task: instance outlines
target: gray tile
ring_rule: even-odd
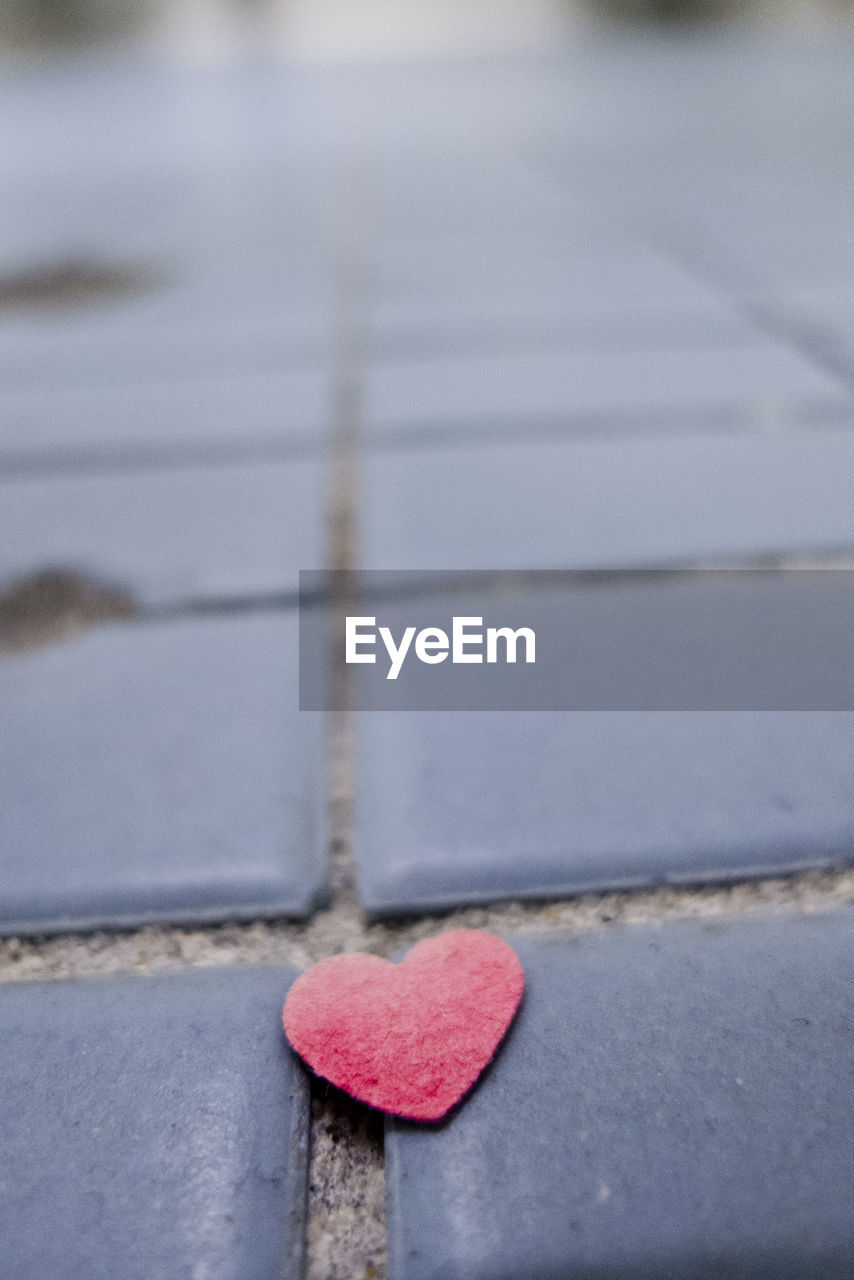
[[[292,317],[315,320],[328,314],[330,280],[326,246],[319,231],[322,208],[311,194],[313,176],[280,155],[263,170],[249,163],[242,173],[234,173],[234,157],[223,156],[209,163],[182,157],[171,172],[165,154],[158,166],[138,158],[133,164],[94,167],[78,154],[68,173],[14,175],[4,166],[5,185],[2,200],[5,234],[0,260],[4,325],[64,318],[73,322],[115,322],[119,329],[142,319],[153,325],[251,318],[257,312],[287,311]],[[73,287],[50,291],[51,272],[75,271]],[[27,295],[27,282],[42,284],[42,291]],[[291,200],[293,192],[303,193],[304,199]]]
[[[300,371],[309,393],[313,384],[305,375],[305,366],[318,365],[328,356],[328,323],[323,316],[298,316],[281,310],[257,310],[254,315],[199,318],[156,323],[144,316],[127,317],[75,314],[73,321],[53,314],[0,319],[0,377],[5,393],[32,390],[74,390],[106,384],[130,386],[129,398],[135,385],[181,379]]]
[[[18,331],[37,339],[57,324],[80,329],[114,327],[108,347],[123,337],[149,346],[161,329],[253,322],[260,316],[283,316],[282,330],[305,328],[322,343],[329,317],[330,275],[323,162],[306,138],[305,117],[293,101],[300,88],[288,74],[230,75],[226,68],[203,77],[113,52],[78,66],[64,60],[4,78],[2,112],[6,125],[1,203],[4,234],[0,257],[0,363]],[[146,360],[131,352],[118,360],[113,377],[128,376]],[[71,288],[50,290],[51,272],[77,272]],[[108,276],[103,287],[92,287],[92,272]],[[174,356],[165,353],[164,367],[174,367]]]
[[[6,392],[0,395],[0,458],[25,459],[30,456],[59,458],[81,450],[108,456],[131,452],[143,457],[190,449],[202,457],[224,447],[239,451],[262,445],[279,449],[296,444],[322,449],[326,443],[330,416],[328,372],[319,367],[275,373],[213,373],[201,378],[176,378],[153,382]]]
[[[816,325],[818,329],[823,329],[830,335],[845,339],[854,346],[854,285],[847,287],[838,284],[836,288],[790,291],[779,296],[779,303],[790,313]]]
[[[681,415],[681,429],[690,430],[692,414],[715,413],[750,424],[777,417],[795,416],[806,409],[854,410],[846,387],[798,354],[769,342],[749,348],[689,349],[642,351],[573,351],[499,355],[375,365],[368,370],[365,415],[368,436],[419,434],[434,426],[487,433],[510,422],[521,436],[539,419],[562,419],[568,432],[592,419],[607,428],[613,419],[636,422],[660,415]]]
[[[389,711],[360,714],[357,744],[358,779],[354,844],[362,903],[374,914],[423,911],[497,899],[555,897],[584,891],[723,880],[846,864],[854,860],[854,786],[850,766],[854,744],[854,713],[749,711],[431,712]]]
[[[2,201],[6,236],[0,262],[0,371],[11,368],[0,398],[0,451],[11,454],[73,448],[169,448],[223,441],[319,442],[330,418],[327,356],[329,277],[309,173],[294,171],[286,156],[267,168],[247,160],[246,170],[236,175],[226,151],[214,161],[196,160],[172,170],[165,154],[160,163],[91,167],[86,156],[48,176],[7,174]]]
[[[206,202],[226,202],[233,196],[233,178],[227,175],[210,190],[176,194],[175,204],[163,213],[163,226],[130,235],[123,232],[111,236],[107,227],[93,220],[101,216],[102,200],[109,200],[109,179],[98,173],[86,175],[95,196],[79,219],[88,229],[85,235],[75,232],[73,213],[59,220],[56,213],[47,229],[27,223],[23,242],[0,257],[4,310],[14,311],[21,320],[52,314],[72,319],[115,320],[120,327],[140,319],[156,324],[251,318],[253,314],[286,309],[292,316],[315,320],[327,311],[329,300],[329,273],[313,246],[299,243],[301,236],[285,222],[279,228],[280,242],[289,246],[284,254],[258,230],[249,210],[231,227],[205,228]],[[75,281],[66,293],[49,291],[50,273],[71,270]],[[41,282],[45,294],[29,302],[26,296],[27,282]],[[62,204],[65,192],[48,189],[38,199]],[[141,172],[136,175],[141,187],[146,177]]]
[[[537,299],[443,298],[377,305],[370,317],[371,349],[379,358],[390,363],[409,358],[477,357],[485,353],[512,355],[572,351],[576,360],[585,352],[603,350],[640,352],[653,349],[706,348],[713,346],[749,346],[757,341],[757,329],[726,306],[698,305],[660,298],[642,303],[596,295],[582,298],[566,297],[558,301]]]
[[[391,1280],[509,1280],[569,1276],[593,1280],[761,1280],[844,1280],[850,1273],[854,1236],[854,1130],[849,1102],[852,1048],[849,1026],[854,938],[849,911],[837,915],[704,921],[625,927],[565,938],[513,940],[526,971],[526,991],[518,1018],[491,1069],[456,1113],[438,1127],[389,1122],[386,1139]]]
[[[399,258],[384,264],[383,276],[370,310],[371,348],[379,359],[390,363],[407,353],[417,360],[449,354],[468,357],[492,350],[506,358],[530,352],[571,354],[575,360],[590,350],[626,351],[635,359],[646,349],[712,348],[729,345],[749,348],[763,341],[761,334],[723,299],[662,254],[654,254],[616,237],[605,243],[588,244],[559,225],[513,232],[459,228],[443,237],[397,237],[394,247]]]
[[[753,309],[791,334],[795,342],[799,341],[833,362],[834,366],[847,371],[849,377],[854,377],[854,281],[848,288],[800,290],[790,290],[783,293],[768,293],[753,300]]]
[[[305,123],[263,117],[264,107],[275,109],[295,89],[294,79],[272,68],[269,76],[212,71],[207,83],[183,70],[108,54],[81,66],[34,67],[31,75],[4,79],[3,108],[8,126],[3,161],[6,178],[2,195],[6,231],[0,261],[5,267],[52,257],[67,250],[86,260],[107,256],[156,258],[169,277],[185,284],[193,277],[181,268],[205,262],[208,279],[226,278],[238,263],[260,263],[260,249],[267,253],[273,275],[286,268],[292,279],[311,280],[313,267],[322,260],[323,230],[316,219],[325,193],[322,162],[306,142]],[[230,259],[216,259],[215,248],[231,248]],[[103,115],[112,110],[111,128],[103,128]]]
[[[229,167],[233,176],[245,178],[254,164],[273,155],[297,161],[305,152],[306,119],[295,108],[303,106],[301,84],[311,77],[291,76],[275,65],[247,68],[230,63],[194,70],[185,63],[151,56],[144,51],[111,47],[83,60],[69,53],[53,59],[11,64],[0,88],[8,141],[4,162],[11,174],[53,180],[96,172],[132,185],[133,175],[153,173],[178,183],[185,173],[216,176]],[[228,206],[206,210],[213,217],[228,217]],[[110,128],[104,127],[108,111]]]
[[[53,566],[82,571],[121,584],[145,605],[161,605],[202,598],[225,598],[272,592],[296,593],[299,569],[324,565],[324,527],[325,468],[317,461],[270,461],[178,466],[163,469],[119,471],[112,473],[15,478],[0,486],[0,583]]]
[[[381,127],[369,143],[375,158],[373,171],[367,174],[366,195],[376,198],[366,205],[376,222],[376,283],[385,285],[406,241],[466,237],[515,239],[535,254],[547,245],[561,244],[594,251],[610,243],[622,228],[621,220],[591,197],[587,186],[579,194],[573,188],[556,184],[550,175],[537,172],[521,158],[496,151],[493,138],[502,128],[494,100],[483,111],[483,98],[474,108],[483,113],[475,135],[460,140],[460,116],[444,115],[451,100],[435,77],[412,100],[416,112],[423,113],[423,122],[410,119],[403,146]],[[460,82],[463,110],[473,102],[478,87],[470,65]],[[509,61],[489,67],[488,74],[499,79],[503,70],[512,76],[513,66]],[[424,123],[433,134],[428,140],[418,136],[417,124]],[[528,87],[544,81],[537,72],[527,78]],[[520,110],[518,98],[510,110]]]
[[[854,467],[854,438],[848,430],[816,430],[794,434],[727,433],[567,442],[532,441],[437,449],[423,448],[370,458],[365,470],[360,569],[494,569],[620,567],[716,560],[852,545],[854,534],[849,478]]]
[[[4,1102],[4,1157],[0,1180],[0,1229],[3,1239],[2,1276],[22,1280],[110,1280],[119,1275],[135,1280],[299,1280],[307,1184],[308,1098],[303,1074],[283,1042],[279,1015],[284,996],[295,975],[293,969],[219,970],[156,977],[112,977],[71,982],[6,984],[0,990],[0,1089]]]
[[[703,228],[703,238],[768,286],[784,289],[854,287],[854,250],[851,233],[851,218],[848,193],[829,196],[815,179],[812,166],[804,156],[774,175],[753,175],[733,166],[715,194],[704,193],[702,213],[697,218]],[[840,146],[836,154],[829,157],[828,172],[839,174],[844,170],[844,146]]]
[[[1,739],[5,764],[0,781],[0,930],[7,933],[172,920],[197,920],[307,913],[323,891],[326,867],[322,718],[297,712],[297,628],[292,616],[254,616],[106,627],[55,646],[4,659],[0,665]]]
[[[532,227],[511,233],[482,228],[468,230],[464,224],[453,233],[435,237],[397,236],[381,245],[376,293],[379,303],[481,302],[484,310],[501,304],[563,306],[579,315],[615,314],[668,305],[676,315],[717,318],[727,309],[720,296],[665,255],[602,233],[593,243],[567,226]]]

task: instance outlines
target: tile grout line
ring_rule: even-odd
[[[689,249],[684,227],[679,237],[673,237],[673,227],[669,236],[653,235],[653,241],[659,249],[712,291],[730,310],[748,323],[756,332],[795,351],[836,382],[849,394],[854,390],[854,368],[852,362],[825,340],[820,324],[787,313],[785,300],[780,307],[781,290],[757,276],[746,298],[728,284],[739,279],[740,271],[738,258],[722,243],[706,233],[697,253],[696,226],[690,239],[693,249]]]
[[[355,913],[343,915],[334,908],[318,911],[305,921],[285,917],[201,924],[181,923],[0,938],[0,983],[74,979],[112,974],[148,975],[197,968],[289,965],[302,969],[331,954],[361,949],[389,959],[397,951],[447,928],[490,928],[507,936],[578,933],[610,925],[627,926],[690,919],[733,919],[760,913],[814,914],[854,902],[854,868],[848,867],[706,885],[683,885],[590,892],[570,897],[528,901],[515,899],[397,918],[359,919]]]
[[[383,1280],[386,1275],[386,1231],[383,1117],[317,1077],[312,1076],[305,1254],[305,1280]],[[367,170],[341,166],[334,176],[330,238],[335,273],[331,308],[332,352],[330,376],[332,383],[331,461],[329,493],[329,561],[332,572],[332,617],[339,625],[349,608],[357,535],[359,467],[358,459],[364,403],[370,225],[364,181]],[[333,641],[328,753],[331,904],[324,921],[335,950],[362,950],[367,940],[357,887],[353,849],[354,745],[350,708],[351,672],[338,658]],[[335,636],[343,634],[343,626],[335,625]]]

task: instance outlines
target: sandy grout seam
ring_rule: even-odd
[[[312,1075],[305,1253],[305,1280],[385,1280],[387,1248],[383,1116]],[[332,298],[332,415],[328,537],[332,608],[336,622],[349,610],[351,576],[356,558],[358,503],[358,449],[364,405],[368,226],[363,173],[337,172],[333,182],[338,198],[330,234],[337,269]],[[353,852],[354,748],[350,707],[350,671],[333,650],[328,745],[328,795],[330,826],[331,907],[326,918],[331,949],[361,950],[366,940],[363,914],[359,903]]]
[[[667,923],[687,919],[730,919],[763,914],[811,915],[854,904],[854,868],[831,871],[814,871],[726,884],[605,891],[546,901],[507,901],[390,920],[360,918],[358,913],[337,906],[316,912],[307,922],[280,918],[247,922],[229,921],[217,924],[152,925],[135,928],[0,938],[0,982],[58,981],[118,973],[149,975],[193,968],[290,965],[302,969],[331,954],[361,950],[386,958],[418,941],[450,928],[489,928],[505,936],[576,933],[605,928]]]

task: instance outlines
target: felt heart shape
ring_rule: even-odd
[[[295,981],[288,994],[283,1011],[284,1030],[292,1046],[315,1072],[365,1103],[396,1115],[419,1120],[438,1120],[467,1092],[492,1057],[520,1002],[525,976],[519,960],[509,946],[494,935],[472,930],[455,930],[416,944],[399,965],[368,954],[343,954],[320,961]]]

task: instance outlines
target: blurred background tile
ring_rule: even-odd
[[[62,461],[78,452],[106,456],[162,457],[189,451],[202,459],[223,450],[238,453],[260,447],[282,451],[295,444],[321,451],[328,442],[329,396],[327,377],[319,369],[275,374],[222,374],[213,369],[203,378],[162,377],[159,381],[82,389],[78,386],[0,393],[0,413],[3,423],[2,451],[14,462],[30,459]]]
[[[323,565],[325,559],[324,514],[326,472],[316,461],[263,461],[197,465],[193,463],[150,469],[92,471],[93,458],[85,456],[76,460],[80,473],[15,478],[0,484],[0,586],[49,568],[86,574],[122,587],[141,607],[175,606],[201,601],[246,600],[257,594],[296,598],[299,569]]]
[[[854,537],[850,479],[854,465],[854,436],[848,428],[759,432],[662,430],[602,440],[491,440],[487,448],[465,444],[372,455],[364,468],[359,569],[481,569],[614,568],[737,561],[851,547]]]
[[[844,386],[780,344],[756,343],[752,348],[660,348],[653,351],[517,352],[373,366],[368,372],[365,413],[368,438],[429,436],[431,428],[455,434],[484,434],[504,428],[523,438],[537,422],[550,421],[567,436],[575,431],[637,429],[639,423],[664,419],[687,433],[716,414],[726,423],[750,426],[767,418],[791,422],[813,414],[852,413],[854,403]]]
[[[297,632],[293,617],[259,616],[186,619],[156,624],[116,624],[32,653],[5,657],[0,667],[4,768],[0,785],[0,861],[3,889],[0,905],[0,930],[6,933],[138,924],[148,921],[208,920],[308,913],[323,893],[326,875],[325,772],[322,717],[297,712]]]

